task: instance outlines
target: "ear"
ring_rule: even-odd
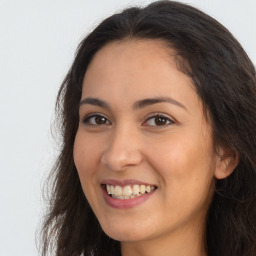
[[[217,160],[215,172],[215,177],[218,179],[223,179],[229,176],[234,170],[238,164],[239,162],[239,157],[238,153],[232,150],[228,149],[219,149],[218,152],[217,156]]]

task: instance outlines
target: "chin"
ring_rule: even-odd
[[[147,238],[145,235],[146,233],[148,236],[149,232],[149,230],[145,231],[146,230],[141,228],[143,227],[137,227],[131,224],[132,225],[128,225],[129,227],[126,225],[121,227],[121,225],[115,226],[116,225],[111,225],[107,227],[102,227],[104,232],[110,237],[115,240],[122,242],[122,241],[131,242],[139,241],[143,240]]]

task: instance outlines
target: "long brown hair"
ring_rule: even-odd
[[[62,139],[60,154],[50,175],[48,186],[50,193],[48,200],[48,211],[45,217],[42,233],[42,255],[46,255],[52,250],[57,256],[76,256],[80,255],[91,256],[112,256],[120,255],[120,243],[105,235],[89,205],[83,193],[73,158],[73,145],[79,122],[78,111],[83,79],[88,65],[96,52],[109,42],[126,38],[149,39],[159,39],[164,41],[177,52],[177,67],[183,72],[192,78],[196,90],[212,122],[215,145],[223,145],[238,153],[240,161],[232,175],[225,179],[216,181],[216,190],[208,212],[206,229],[205,246],[208,256],[254,256],[256,252],[256,81],[255,68],[243,49],[229,31],[215,20],[204,13],[188,5],[172,1],[158,1],[143,8],[136,7],[127,9],[106,19],[97,27],[80,43],[74,61],[59,90],[56,107],[57,119],[60,129],[59,133]]]

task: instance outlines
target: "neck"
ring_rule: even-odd
[[[163,235],[156,238],[141,241],[131,242],[121,242],[121,248],[122,256],[156,256],[154,255],[163,256],[167,256],[165,255],[174,256],[207,256],[205,251],[204,244],[204,228],[201,228],[200,231],[191,227],[184,226],[184,227],[167,235]]]

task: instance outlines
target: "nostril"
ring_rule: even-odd
[[[107,167],[111,170],[116,171],[122,171],[126,169],[128,167],[135,166],[139,165],[142,161],[142,156],[140,152],[138,151],[131,151],[127,150],[119,151],[113,151],[113,150],[104,153],[101,159],[101,163]]]

